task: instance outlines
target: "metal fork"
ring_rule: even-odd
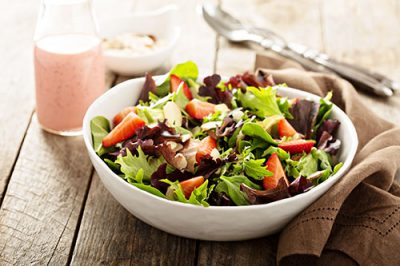
[[[262,29],[245,25],[239,20],[234,17],[217,6],[212,4],[205,4],[203,7],[203,16],[210,26],[220,34],[233,42],[250,42],[255,43],[265,48],[284,56],[297,61],[310,70],[322,72],[334,72],[339,75],[348,80],[359,88],[373,93],[377,95],[387,97],[392,96],[394,92],[400,90],[400,84],[392,80],[381,74],[370,71],[360,67],[340,62],[331,58],[327,55],[301,45],[293,43],[289,43],[281,36],[267,29]]]

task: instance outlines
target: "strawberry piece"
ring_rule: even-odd
[[[278,144],[278,147],[292,154],[305,152],[308,153],[310,152],[315,143],[315,141],[313,140],[303,140],[299,139],[301,140],[294,140],[286,142],[281,142],[283,143]]]
[[[207,138],[202,139],[198,147],[198,149],[196,155],[196,161],[199,165],[201,160],[201,159],[207,155],[210,155],[213,149],[217,147],[217,144],[215,139],[209,136],[205,137]]]
[[[135,107],[131,106],[127,107],[126,107],[116,115],[115,116],[113,119],[113,123],[114,127],[118,125],[129,113],[134,112],[135,114]]]
[[[279,135],[281,138],[284,137],[290,137],[296,134],[297,133],[296,131],[286,119],[283,119],[278,122],[278,129]]]
[[[185,109],[190,116],[196,119],[202,119],[210,114],[214,113],[215,111],[215,105],[211,103],[205,102],[196,99],[192,99],[186,106]]]
[[[177,91],[180,84],[183,83],[183,92],[186,97],[190,100],[194,99],[193,98],[192,94],[187,84],[181,79],[177,76],[173,74],[170,77],[170,84],[171,92],[175,92]]]
[[[263,185],[264,189],[272,189],[276,187],[277,186],[280,179],[283,178],[287,185],[289,185],[286,175],[278,156],[275,152],[269,158],[266,164],[266,168],[273,173],[273,175],[264,177],[263,181]]]
[[[120,142],[130,138],[135,134],[137,130],[145,125],[145,122],[133,112],[130,112],[108,135],[104,137],[102,141],[102,145],[105,147],[110,147]]]
[[[191,197],[190,196],[194,189],[200,186],[204,183],[205,180],[203,176],[199,176],[180,182],[180,184],[181,186],[185,196],[187,199]]]

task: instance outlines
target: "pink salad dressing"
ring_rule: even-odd
[[[34,55],[35,65],[36,87],[36,109],[39,122],[43,128],[54,132],[63,133],[77,131],[81,129],[84,115],[90,104],[105,91],[104,66],[101,50],[101,43],[99,39],[93,36],[74,34],[69,35],[58,35],[46,37],[39,40],[35,43]]]

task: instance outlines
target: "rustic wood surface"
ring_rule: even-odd
[[[271,265],[275,264],[275,255],[278,235],[250,241],[224,243],[192,240],[178,237],[162,232],[138,220],[119,205],[106,190],[93,170],[80,137],[66,138],[50,135],[40,129],[34,114],[34,85],[32,61],[32,38],[39,1],[10,1],[0,0],[0,6],[8,9],[0,18],[3,27],[0,45],[0,143],[2,154],[0,164],[0,265],[53,264],[96,265],[100,264],[111,265],[159,265]],[[223,7],[247,22],[276,30],[289,40],[299,42],[323,51],[339,59],[369,67],[400,80],[400,2],[396,0],[379,1],[369,0],[340,0],[336,1],[308,0],[291,1],[287,0],[223,0]],[[196,61],[203,73],[217,72],[225,76],[252,69],[255,61],[255,52],[245,47],[230,44],[214,34],[201,18],[199,11],[199,1],[182,1],[182,11],[179,20],[183,28],[183,34],[176,51],[172,56],[169,65],[189,59]],[[387,120],[400,123],[400,95],[384,101],[368,95],[361,94],[367,105]],[[109,74],[107,78],[108,87],[127,78]],[[157,1],[141,1],[137,9],[150,8]]]

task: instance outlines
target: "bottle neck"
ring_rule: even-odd
[[[36,28],[35,37],[34,36],[35,41],[47,36],[67,34],[80,34],[93,35],[97,36],[97,27],[92,10],[91,0],[42,0],[41,6]]]

